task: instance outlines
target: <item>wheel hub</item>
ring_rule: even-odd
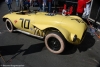
[[[51,49],[55,51],[58,51],[59,50],[61,46],[59,40],[53,37],[52,37],[48,39],[48,45],[50,48]]]

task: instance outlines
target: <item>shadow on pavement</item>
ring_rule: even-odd
[[[6,62],[8,62],[16,57],[21,53],[24,52],[24,54],[23,55],[32,54],[33,53],[39,52],[42,51],[43,48],[44,48],[44,43],[35,44],[30,46],[28,49],[24,49],[22,50],[22,49],[19,49],[18,51],[14,53],[14,55],[8,60]],[[16,47],[11,47],[16,49]],[[10,49],[11,50],[11,49]],[[11,52],[12,52],[12,51]],[[10,55],[10,54],[9,55]]]
[[[25,51],[23,55],[25,55],[38,52],[42,51],[43,47],[44,49],[45,44],[44,43],[40,43],[38,44],[32,45],[27,49]]]
[[[2,3],[6,0],[0,0],[0,5],[1,7]]]
[[[86,51],[94,45],[95,41],[96,40],[92,37],[94,36],[89,35],[91,34],[87,32],[85,37],[83,41],[80,45],[76,46],[77,45],[67,44],[66,47],[65,51],[61,54],[63,55],[67,55],[75,53],[77,50],[78,48],[79,52]]]
[[[85,51],[86,51],[90,48],[95,44],[95,38],[94,40],[93,36],[90,36],[92,35],[88,32],[87,32],[85,37],[83,41],[78,47],[78,49],[80,52]]]
[[[99,64],[98,63],[97,67],[100,67],[100,61]]]
[[[4,46],[0,46],[0,54],[3,56],[8,55],[12,55],[16,53],[17,51],[18,53],[18,50],[24,45],[20,44],[22,45],[12,45]]]
[[[43,47],[44,49],[45,44],[43,43],[38,43],[40,44],[35,44],[30,46],[28,49],[23,49],[22,51],[21,47],[24,45],[16,45],[2,46],[0,48],[0,53],[2,56],[9,55],[14,55],[8,60],[5,61],[8,62],[16,57],[21,53],[24,52],[23,56],[24,55],[30,54],[42,51]]]
[[[0,0],[0,3],[4,2],[6,0]]]

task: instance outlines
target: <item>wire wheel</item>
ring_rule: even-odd
[[[63,52],[65,48],[65,45],[64,40],[62,36],[59,32],[54,32],[47,34],[47,36],[45,38],[45,44],[48,50],[52,52],[53,53],[59,54]]]

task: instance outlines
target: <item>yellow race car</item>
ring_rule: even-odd
[[[66,43],[65,45],[65,43],[66,41],[70,43],[75,45],[79,45],[82,41],[85,35],[87,29],[87,25],[80,17],[76,16],[63,16],[59,14],[55,14],[51,13],[52,14],[45,12],[40,12],[32,11],[30,12],[24,11],[22,12],[15,12],[7,14],[3,16],[3,21],[5,22],[7,30],[10,32],[19,31],[26,34],[34,36],[39,38],[43,38],[45,42],[45,44],[48,50],[49,50],[53,53],[59,54],[63,52],[65,48]]]

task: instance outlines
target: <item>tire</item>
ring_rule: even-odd
[[[5,22],[7,30],[12,33],[14,31],[14,27],[12,23],[9,19],[6,19],[6,22]]]
[[[48,50],[52,52],[52,53],[59,54],[63,52],[65,48],[65,40],[61,33],[57,32],[53,32],[48,34],[47,34],[45,38],[45,44]]]

